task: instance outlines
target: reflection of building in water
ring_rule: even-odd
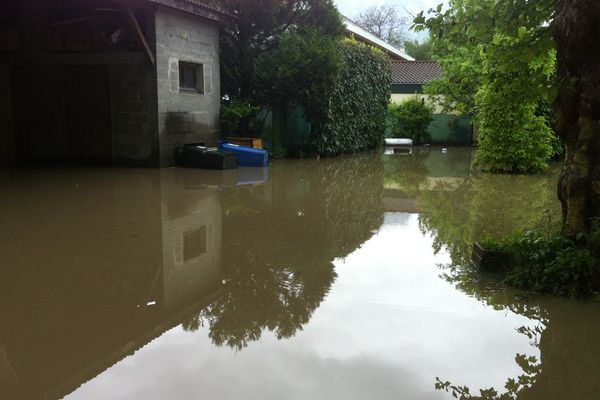
[[[162,229],[163,269],[163,301],[167,307],[183,302],[187,299],[204,290],[219,278],[221,262],[221,204],[218,196],[218,192],[214,189],[194,190],[181,190],[172,175],[177,173],[185,174],[190,171],[170,170],[162,171],[163,177],[161,186],[163,206],[161,210]]]
[[[128,170],[114,174],[109,170],[90,170],[81,172],[38,172],[34,175],[19,177],[18,182],[0,187],[0,217],[4,222],[0,242],[0,399],[60,398],[171,328],[186,320],[211,300],[220,289],[221,237],[221,210],[218,189],[186,185],[188,177],[175,171]]]
[[[419,207],[417,199],[421,193],[435,191],[453,191],[457,189],[466,181],[470,174],[473,150],[469,148],[454,148],[444,149],[436,147],[429,148],[415,148],[412,154],[407,156],[397,155],[382,155],[385,168],[384,199],[385,212],[420,213],[424,211]]]
[[[200,317],[209,318],[208,333],[214,344],[238,347],[257,339],[265,328],[280,338],[290,338],[307,323],[328,292],[336,276],[332,260],[348,255],[370,238],[383,221],[382,203],[383,181],[382,165],[377,157],[359,155],[339,160],[307,161],[286,166],[285,161],[269,170],[273,173],[266,184],[258,184],[269,177],[258,169],[255,176],[185,169],[155,170],[98,170],[39,172],[0,185],[0,220],[7,221],[0,232],[0,399],[60,398],[134,352],[169,329],[183,323],[183,329],[194,330]]]

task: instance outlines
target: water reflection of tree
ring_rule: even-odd
[[[417,192],[416,201],[422,212],[419,217],[421,230],[433,237],[435,250],[447,249],[451,257],[451,263],[443,266],[443,277],[462,291],[497,310],[505,310],[530,318],[531,325],[519,327],[517,331],[529,338],[532,346],[539,348],[541,358],[520,354],[515,355],[515,361],[523,371],[519,377],[507,380],[504,388],[491,388],[475,394],[470,388],[445,381],[443,377],[436,382],[436,388],[453,393],[460,399],[504,400],[509,399],[597,399],[600,392],[600,342],[596,339],[600,328],[600,309],[598,305],[582,303],[574,300],[535,297],[508,289],[488,277],[480,276],[469,268],[472,243],[486,236],[501,237],[520,230],[548,225],[548,211],[558,207],[554,192],[555,175],[551,173],[543,176],[471,175],[460,182],[440,180],[435,186]]]
[[[294,170],[285,165],[275,165],[271,170],[271,179],[267,185],[227,191],[224,195],[223,242],[223,268],[225,275],[223,293],[183,327],[192,331],[205,323],[214,343],[240,349],[259,339],[265,329],[272,331],[277,338],[290,338],[306,324],[325,297],[336,277],[332,260],[348,255],[370,238],[383,222],[383,175],[382,166],[376,155],[367,154],[340,159],[294,163]]]
[[[431,152],[429,148],[415,148],[412,154],[408,155],[397,154],[391,155],[385,155],[382,157],[385,174],[385,179],[384,183],[386,188],[392,188],[400,190],[409,198],[415,198],[427,181],[428,171],[426,161]]]
[[[547,211],[559,207],[553,191],[554,174],[542,176],[521,176],[482,174],[472,176],[464,180],[457,188],[442,182],[431,190],[421,193],[417,200],[417,204],[424,212],[418,217],[422,232],[431,234],[434,240],[434,250],[438,251],[443,247],[447,248],[454,264],[468,265],[472,243],[486,236],[490,236],[499,238],[523,229],[530,229],[548,223],[547,215],[555,214]]]
[[[532,325],[517,328],[517,332],[528,337],[532,346],[539,348],[541,358],[519,354],[515,355],[515,361],[521,368],[523,373],[515,379],[507,379],[504,389],[498,388],[488,388],[475,395],[469,387],[458,385],[436,378],[436,389],[455,393],[457,398],[467,400],[473,399],[500,400],[516,399],[525,400],[536,400],[569,399],[588,400],[597,399],[600,392],[600,345],[597,339],[597,334],[600,330],[600,305],[570,299],[546,297],[534,297],[530,294],[510,290],[495,282],[455,266],[446,266],[444,278],[454,284],[460,290],[497,310],[507,310],[526,317],[532,321]]]

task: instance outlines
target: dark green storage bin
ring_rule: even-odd
[[[177,148],[175,151],[175,164],[182,167],[208,169],[218,170],[233,169],[237,168],[237,158],[234,153],[208,149],[199,143],[197,144],[187,144]]]

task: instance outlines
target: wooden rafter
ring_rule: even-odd
[[[127,0],[121,0],[122,5],[125,10],[128,20],[135,34],[138,41],[145,49],[148,57],[153,66],[157,65],[156,64],[155,57],[145,37],[136,17],[131,8]]]

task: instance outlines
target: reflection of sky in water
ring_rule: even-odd
[[[521,326],[535,326],[535,322],[508,311],[497,311],[457,290],[439,276],[437,264],[449,262],[448,254],[434,255],[431,249],[432,240],[419,232],[417,215],[388,213],[379,232],[352,254],[334,262],[339,275],[328,296],[301,332],[291,339],[279,341],[266,332],[261,339],[239,352],[213,346],[204,328],[192,333],[175,328],[81,387],[68,399],[190,399],[194,398],[219,399],[432,399],[445,398],[447,394],[433,390],[436,375],[474,388],[493,386],[503,387],[507,377],[516,377],[522,372],[514,360],[516,352],[539,356],[539,350],[530,346],[527,337],[514,331]]]
[[[386,213],[384,217],[384,228],[389,229],[396,226],[406,227],[409,225],[412,215],[408,213],[403,213],[397,212],[399,213]]]

